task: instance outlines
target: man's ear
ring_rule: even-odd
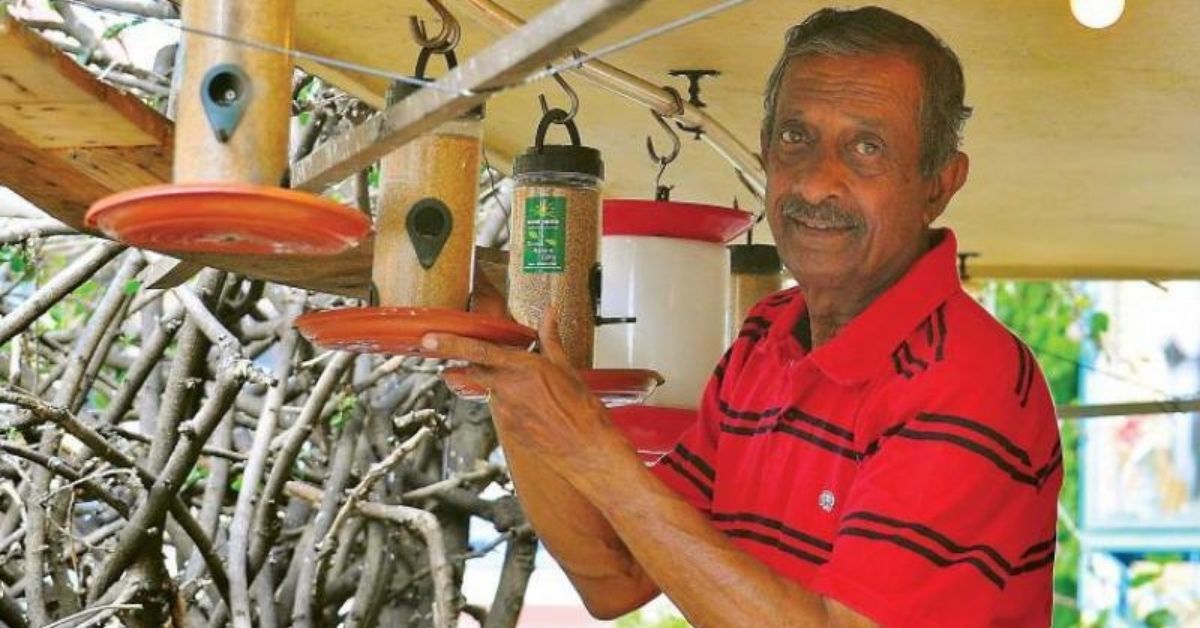
[[[925,221],[927,225],[933,223],[944,211],[952,197],[959,191],[966,181],[969,170],[969,157],[961,151],[956,151],[937,173],[931,178],[925,211]]]

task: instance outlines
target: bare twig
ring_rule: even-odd
[[[124,245],[108,242],[102,242],[97,244],[62,271],[56,274],[52,279],[9,314],[5,315],[0,323],[0,345],[6,342],[29,326],[42,314],[65,296],[87,280],[109,261],[125,249]]]
[[[440,526],[433,514],[420,509],[398,505],[388,505],[361,501],[356,503],[355,508],[360,514],[375,519],[393,522],[415,530],[423,537],[428,551],[430,568],[434,581],[433,623],[436,628],[448,628],[455,619],[453,589],[453,570],[446,553]],[[320,489],[298,482],[289,482],[285,488],[288,494],[313,503],[323,501],[324,495]]]
[[[269,390],[264,411],[259,418],[247,464],[243,472],[243,478],[230,528],[229,560],[231,569],[230,596],[232,620],[236,628],[251,628],[251,610],[250,587],[253,579],[248,575],[247,562],[249,547],[250,529],[257,490],[266,466],[269,448],[286,390],[292,363],[292,356],[298,344],[298,332],[293,329],[286,332],[278,360],[274,379],[275,383]]]

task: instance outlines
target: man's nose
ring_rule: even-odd
[[[845,194],[847,187],[847,172],[845,166],[833,149],[826,148],[817,153],[800,166],[793,181],[792,190],[809,204],[816,205],[828,200],[838,200]]]

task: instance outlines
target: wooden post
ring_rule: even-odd
[[[481,158],[481,115],[468,114],[404,145],[381,160],[380,194],[372,275],[380,306],[395,305],[465,309],[470,295],[472,259],[474,248],[474,223]],[[447,228],[444,244],[437,246],[435,230]],[[438,249],[430,257],[430,251],[421,251],[420,239]],[[442,224],[439,206],[448,212],[449,224]]]
[[[293,60],[287,55],[255,48],[193,32],[184,32],[184,69],[176,127],[174,182],[237,182],[279,186],[288,163],[287,156]],[[294,0],[191,0],[182,6],[182,22],[189,28],[278,47],[291,47]],[[218,81],[212,86],[218,98],[239,94],[246,102],[245,109],[227,141],[219,141],[202,103],[205,78],[214,68],[223,65],[234,66],[244,73],[247,85],[239,85],[237,79]]]

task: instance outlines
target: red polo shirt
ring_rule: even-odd
[[[738,337],[718,365],[705,392],[698,421],[654,468],[656,475],[705,514],[739,547],[809,590],[831,597],[885,626],[1008,626],[1025,628],[1050,625],[1057,497],[1062,477],[1060,441],[1051,396],[1031,351],[962,290],[957,273],[955,235],[943,230],[940,242],[830,341],[807,353],[793,331],[806,320],[804,299],[796,289],[773,294],[752,309]]]

